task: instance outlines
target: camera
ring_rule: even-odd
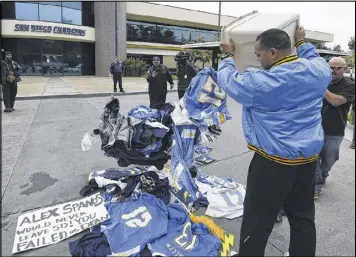
[[[178,65],[182,65],[186,64],[187,60],[188,62],[190,58],[190,53],[185,51],[181,51],[176,55],[174,60],[176,61]]]

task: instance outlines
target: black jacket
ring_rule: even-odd
[[[167,93],[167,82],[168,82],[173,85],[173,80],[171,75],[167,66],[161,64],[157,67],[151,66],[148,71],[147,74],[147,81],[149,84],[149,94],[159,95],[163,95]],[[153,70],[154,71],[156,71],[156,76],[152,77]]]
[[[189,85],[193,77],[194,78],[197,74],[197,70],[190,64],[188,63],[182,66],[177,65],[177,69],[178,85],[178,90],[185,90]]]
[[[12,71],[13,72],[15,77],[16,77],[15,82],[12,84],[15,84],[20,81],[21,81],[20,77],[21,73],[21,69],[17,62],[13,61],[11,61],[11,63],[6,62],[6,60],[3,60],[1,63],[1,83],[2,85],[11,84],[11,83],[7,81],[8,76],[10,75],[10,71]]]

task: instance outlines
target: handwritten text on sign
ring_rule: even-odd
[[[12,253],[22,252],[31,249],[45,246],[56,243],[72,236],[84,230],[103,222],[109,218],[107,211],[104,205],[104,200],[98,192],[97,194],[75,201],[45,208],[21,215],[18,219],[14,243]]]

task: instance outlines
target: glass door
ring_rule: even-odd
[[[64,70],[63,55],[53,54],[46,54],[42,53],[42,64],[43,76],[63,76]]]

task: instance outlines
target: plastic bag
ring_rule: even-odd
[[[84,152],[86,152],[90,150],[95,139],[93,135],[91,133],[87,132],[83,137],[81,144],[82,150]]]

